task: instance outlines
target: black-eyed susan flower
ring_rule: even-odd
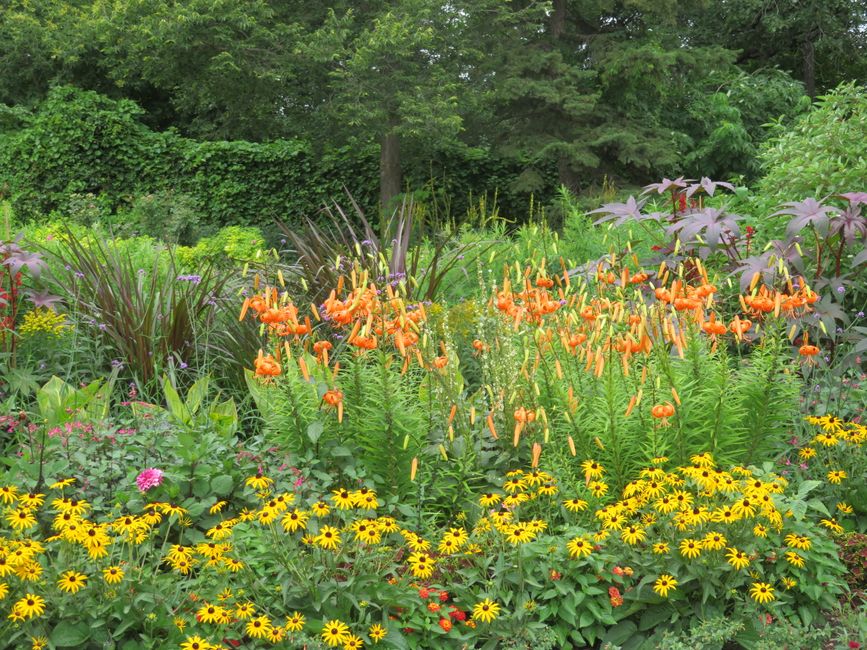
[[[181,650],[211,650],[213,646],[205,639],[197,635],[192,636],[188,636],[184,642],[180,646]]]
[[[286,631],[283,627],[277,626],[273,626],[269,628],[266,638],[269,642],[273,645],[280,643],[284,640],[286,635]]]
[[[712,515],[711,520],[717,523],[722,523],[728,525],[732,524],[738,521],[740,518],[731,507],[716,509]]]
[[[340,620],[334,619],[324,624],[321,634],[323,640],[329,647],[335,647],[339,645],[343,645],[350,636],[350,632],[348,626]]]
[[[241,603],[236,603],[234,610],[234,615],[240,620],[249,620],[255,613],[255,604],[248,601]]]
[[[430,542],[424,539],[419,535],[411,531],[403,530],[401,533],[410,549],[414,551],[427,551],[430,547]]]
[[[221,606],[205,603],[196,611],[196,616],[199,621],[203,623],[219,623],[223,620],[224,616],[223,608]]]
[[[309,518],[309,512],[302,510],[295,509],[286,513],[281,520],[281,524],[284,530],[288,532],[293,532],[306,529],[307,522]]]
[[[330,506],[323,501],[318,501],[311,506],[311,510],[317,518],[321,518],[327,516],[330,512]]]
[[[701,554],[702,546],[702,542],[694,539],[685,539],[680,542],[679,548],[681,555],[689,559],[697,558]]]
[[[744,552],[732,547],[727,548],[726,558],[727,562],[737,570],[745,569],[750,563],[749,557]]]
[[[478,603],[473,607],[472,616],[473,620],[477,620],[486,623],[490,623],[499,616],[501,610],[500,605],[487,598]]]
[[[257,476],[249,476],[245,481],[245,485],[255,490],[259,491],[268,490],[273,483],[272,479],[266,476]]]
[[[515,477],[506,480],[503,484],[503,488],[507,493],[512,494],[523,491],[527,488],[527,483],[523,478]]]
[[[340,531],[336,528],[328,525],[321,527],[319,534],[314,539],[314,543],[318,546],[327,550],[336,550],[341,542]]]
[[[678,505],[676,501],[671,497],[666,495],[656,500],[653,505],[654,509],[663,514],[668,514],[674,511]]]
[[[354,505],[358,508],[364,510],[376,510],[379,506],[376,493],[373,490],[363,487],[353,493],[351,497]]]
[[[29,593],[26,593],[24,597],[17,601],[12,607],[12,611],[18,618],[26,620],[43,614],[45,610],[45,601],[41,596]]]
[[[350,492],[345,489],[339,489],[333,491],[330,497],[335,506],[340,510],[350,510],[355,506],[355,502]]]
[[[270,633],[272,624],[268,616],[261,615],[248,621],[245,627],[247,635],[253,638],[262,639],[267,639]]]
[[[854,510],[852,506],[844,502],[840,502],[836,504],[837,510],[844,514],[852,514]]]
[[[102,570],[103,578],[106,583],[112,585],[120,583],[123,579],[125,574],[121,567],[116,565],[112,565]]]
[[[793,588],[797,585],[797,580],[790,577],[784,577],[780,580],[787,591]]]
[[[427,579],[432,576],[435,566],[435,561],[431,556],[423,552],[413,552],[407,560],[412,573],[416,578]]]
[[[589,504],[583,500],[576,497],[571,499],[565,500],[563,502],[564,507],[571,512],[579,512],[585,510]]]
[[[567,543],[567,550],[572,558],[580,558],[583,556],[589,556],[593,551],[593,546],[588,539],[582,536],[575,537]]]
[[[36,525],[36,518],[31,508],[22,506],[16,509],[7,510],[5,517],[10,526],[17,531],[22,531],[27,530]]]
[[[803,557],[797,553],[793,551],[787,551],[784,556],[787,562],[793,566],[797,568],[803,568],[805,565],[805,561]]]
[[[774,589],[770,583],[754,582],[750,590],[750,596],[757,602],[763,604],[768,603],[775,600]]]
[[[228,504],[226,501],[218,501],[212,505],[209,509],[209,514],[217,514],[222,512]]]
[[[296,611],[289,615],[286,619],[285,627],[290,632],[298,632],[302,631],[306,623],[304,615]]]
[[[581,466],[586,478],[591,479],[601,479],[605,471],[603,466],[599,463],[591,459],[588,459],[583,462]]]
[[[753,534],[757,537],[766,538],[768,533],[768,530],[766,526],[760,523],[759,523],[754,526],[753,530]]]
[[[596,480],[589,483],[587,487],[591,494],[596,498],[600,498],[607,493],[609,488],[607,484],[601,481]]]
[[[43,571],[42,565],[37,561],[33,559],[28,559],[17,566],[15,570],[15,575],[24,581],[35,582],[41,578]]]
[[[668,554],[670,550],[669,544],[665,542],[655,542],[652,547],[652,553],[661,555]]]
[[[58,586],[60,590],[69,593],[76,593],[82,589],[87,583],[87,576],[74,570],[70,570],[62,573],[58,581]]]
[[[368,636],[374,643],[378,643],[384,639],[387,635],[387,631],[385,627],[377,623],[370,626],[368,630]]]
[[[702,541],[705,550],[719,550],[725,547],[727,543],[725,536],[718,532],[711,531],[706,534]]]
[[[808,537],[801,535],[790,533],[785,538],[785,544],[791,548],[793,548],[806,551],[811,549],[812,543]]]
[[[635,545],[646,539],[646,531],[642,528],[635,525],[624,528],[621,532],[621,539],[629,545]]]
[[[848,478],[848,473],[844,470],[832,470],[827,473],[827,478],[830,483],[835,484],[840,484],[844,479]]]
[[[654,582],[653,591],[663,598],[667,598],[670,592],[676,589],[678,582],[673,576],[667,574],[663,574]]]
[[[840,534],[844,532],[844,527],[838,523],[835,517],[830,519],[821,519],[820,524],[835,533]]]
[[[0,499],[4,504],[9,505],[13,503],[17,500],[18,492],[18,488],[13,485],[7,485],[0,487]]]
[[[41,507],[44,503],[44,499],[45,495],[40,493],[31,493],[20,494],[18,498],[18,504],[20,508],[24,508],[35,509]]]
[[[364,519],[353,523],[351,527],[355,534],[355,539],[365,544],[372,545],[380,543],[382,539],[380,529],[375,520],[371,519]]]

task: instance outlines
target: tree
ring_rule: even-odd
[[[323,127],[343,131],[346,138],[374,138],[380,147],[380,205],[385,211],[402,190],[402,148],[407,141],[424,141],[427,147],[434,148],[446,141],[454,141],[461,128],[459,97],[462,91],[459,57],[455,56],[464,35],[462,28],[463,17],[457,4],[438,4],[423,0],[402,0],[386,4],[359,29],[355,12],[350,10],[341,15],[333,13],[325,25],[311,36],[310,49],[330,71],[329,100],[321,117]]]
[[[491,58],[491,97],[496,111],[497,139],[503,152],[527,156],[535,167],[555,163],[560,183],[576,190],[608,175],[644,180],[657,174],[678,170],[683,158],[679,147],[686,139],[671,127],[672,109],[685,110],[672,99],[685,96],[684,88],[716,68],[729,66],[729,54],[717,47],[684,48],[680,18],[693,3],[673,0],[664,3],[647,1],[617,2],[610,0],[558,0],[547,6],[528,1],[504,4],[495,23],[497,55]],[[526,178],[542,183],[541,173]]]
[[[737,63],[748,70],[777,66],[790,72],[803,81],[807,94],[814,99],[818,91],[827,90],[846,80],[867,78],[867,6],[862,0],[723,0],[696,11],[693,17],[694,25],[690,39],[693,44],[717,44],[739,52]]]

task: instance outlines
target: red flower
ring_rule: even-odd
[[[615,566],[613,570],[613,573],[618,576],[620,576],[624,575],[624,570],[620,567],[619,566]]]
[[[861,648],[862,647],[860,643],[856,641],[849,641],[847,646],[851,649],[856,650]]]
[[[449,613],[449,617],[454,618],[454,619],[462,622],[467,619],[467,613],[459,609],[453,607]]]
[[[442,630],[447,633],[451,631],[452,627],[452,621],[446,618],[441,618],[438,623]]]
[[[437,612],[442,608],[439,604],[434,602],[430,602],[427,606],[428,610],[432,612]]]
[[[441,602],[445,602],[448,600],[449,596],[448,592],[444,591],[439,592],[439,599]]]
[[[430,592],[429,591],[426,587],[421,587],[418,592],[420,597],[424,599],[426,599],[430,596]]]
[[[623,600],[621,595],[617,587],[611,586],[608,591],[609,591],[610,602],[613,607],[618,607],[623,604]]]

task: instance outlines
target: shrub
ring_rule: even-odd
[[[863,188],[867,170],[867,90],[853,82],[841,86],[818,100],[812,110],[799,117],[791,128],[781,129],[777,136],[768,141],[760,157],[765,173],[757,185],[758,194],[771,205],[778,204],[786,200],[800,200],[811,196],[820,197]]]

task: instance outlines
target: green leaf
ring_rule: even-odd
[[[671,609],[667,605],[663,606],[649,607],[643,613],[639,623],[638,629],[642,631],[646,631],[654,628],[664,621],[670,620],[672,615]]]
[[[219,475],[211,479],[211,488],[216,495],[224,496],[228,495],[232,490],[234,482],[231,476],[227,475]]]
[[[169,407],[169,411],[174,418],[188,426],[191,422],[191,415],[185,404],[181,400],[179,395],[169,380],[168,376],[164,376],[163,381],[163,388],[166,401]]]
[[[633,636],[637,630],[637,627],[633,621],[629,620],[623,620],[609,630],[603,638],[603,643],[606,642],[616,645],[620,645]]]
[[[307,435],[310,440],[312,444],[316,444],[320,438],[324,430],[324,424],[320,421],[314,421],[308,425],[307,430]]]
[[[821,481],[813,480],[807,480],[800,484],[797,495],[797,498],[801,499],[805,498],[807,494],[817,487],[823,484]]]
[[[54,629],[49,637],[52,644],[58,647],[79,647],[90,637],[90,626],[83,622],[73,624],[61,621]]]

